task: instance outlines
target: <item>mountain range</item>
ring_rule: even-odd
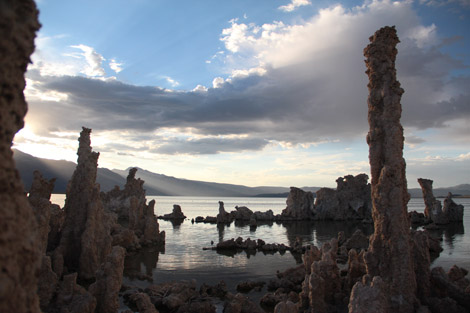
[[[199,196],[222,197],[287,197],[289,191],[289,187],[272,187],[268,186],[252,187],[240,185],[209,182],[182,179],[155,173],[139,168],[135,176],[145,181],[144,187],[148,195],[161,196]],[[13,148],[15,161],[26,190],[31,186],[34,171],[39,170],[46,179],[56,178],[54,193],[65,193],[67,184],[71,177],[76,166],[76,163],[62,160],[54,160],[38,158]],[[98,168],[97,175],[97,183],[99,183],[102,191],[108,191],[116,186],[123,187],[129,170],[121,170],[102,168]],[[449,191],[456,195],[470,195],[470,184],[463,184],[458,186],[443,188],[436,188],[433,190],[436,197],[446,196]],[[412,197],[422,197],[422,193],[420,188],[408,189]],[[299,187],[304,190],[315,192],[322,187]]]

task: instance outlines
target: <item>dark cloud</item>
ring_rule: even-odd
[[[377,24],[382,24],[381,15],[354,20],[341,32],[327,51],[322,51],[275,68],[267,66],[264,75],[254,73],[240,77],[233,77],[218,88],[210,88],[205,92],[173,91],[155,87],[133,85],[114,80],[104,80],[75,76],[41,76],[39,71],[31,70],[27,74],[30,79],[36,82],[34,86],[38,92],[57,92],[68,95],[67,99],[59,102],[45,101],[35,97],[29,98],[30,120],[35,125],[49,125],[55,129],[77,131],[84,125],[98,131],[124,131],[133,133],[136,138],[145,137],[154,143],[154,152],[165,154],[189,153],[196,154],[208,154],[226,151],[257,150],[264,148],[269,141],[283,141],[295,144],[328,140],[352,140],[362,136],[367,132],[367,79],[362,51]],[[398,47],[397,74],[405,93],[402,98],[403,114],[402,120],[405,127],[423,129],[447,126],[457,119],[470,119],[470,76],[451,77],[452,71],[466,68],[462,62],[439,50],[447,41],[437,42],[430,46],[422,47],[415,38],[403,36]],[[152,137],[149,133],[167,128],[184,130],[189,128],[192,133],[209,138],[187,140]],[[401,14],[396,28],[404,34],[409,29],[419,26],[415,15],[407,11],[409,15]],[[247,135],[233,139],[228,135]],[[310,45],[321,45],[326,43],[318,42]],[[409,143],[418,139],[408,138]]]
[[[206,138],[202,139],[185,141],[187,140],[175,140],[166,143],[159,147],[150,151],[155,153],[172,155],[177,154],[216,154],[222,152],[236,152],[254,150],[260,150],[266,146],[269,142],[267,140],[261,139],[223,138]]]

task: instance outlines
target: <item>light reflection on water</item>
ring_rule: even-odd
[[[166,232],[165,251],[159,252],[155,249],[145,250],[138,255],[126,258],[125,283],[144,287],[150,283],[136,279],[135,273],[140,272],[152,277],[155,283],[174,280],[195,279],[200,283],[216,284],[221,280],[225,280],[230,291],[235,291],[236,282],[247,280],[267,280],[274,277],[277,270],[281,271],[294,266],[301,261],[301,256],[286,252],[283,256],[278,253],[271,254],[242,252],[223,255],[211,250],[203,250],[203,247],[211,247],[211,240],[215,246],[220,241],[238,237],[256,239],[260,238],[269,243],[283,243],[290,246],[299,236],[305,244],[313,244],[319,246],[337,235],[339,231],[344,231],[346,236],[351,235],[358,227],[368,234],[372,233],[372,226],[360,223],[344,222],[308,222],[279,224],[275,223],[260,226],[254,231],[247,225],[235,226],[234,222],[230,226],[218,227],[213,224],[192,224],[190,220],[198,216],[216,216],[218,212],[218,201],[224,201],[226,211],[234,210],[234,206],[247,206],[253,211],[273,210],[274,214],[279,214],[286,206],[284,198],[238,198],[154,197],[148,196],[148,201],[155,198],[156,202],[155,214],[160,215],[171,213],[174,204],[179,204],[187,218],[181,225],[174,225],[170,222],[159,220],[160,229]],[[470,230],[470,213],[464,212],[464,224],[453,225],[440,230],[431,231],[435,236],[443,237],[442,246],[444,250],[437,259],[433,261],[432,266],[443,266],[446,270],[454,264],[470,269],[470,236],[465,234],[465,227]],[[424,212],[424,204],[422,198],[412,198],[408,204],[408,211]],[[470,207],[470,199],[453,199],[458,203],[463,204],[467,212]],[[63,195],[53,195],[53,202],[63,206]]]

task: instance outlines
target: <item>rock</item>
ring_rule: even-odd
[[[345,245],[348,250],[353,249],[357,249],[355,250],[359,251],[363,249],[366,250],[369,246],[369,238],[363,234],[363,232],[359,229],[353,233],[353,234],[345,243]]]
[[[224,208],[224,203],[221,201],[219,201],[219,213],[217,216],[216,220],[218,224],[226,224],[231,223],[233,219],[232,218],[230,214],[231,213],[226,212]]]
[[[76,283],[77,277],[77,272],[69,275],[65,275],[62,282],[60,284],[57,296],[55,300],[54,308],[60,308],[60,312],[75,313],[94,313],[96,305],[96,299],[85,289]]]
[[[258,221],[274,221],[275,217],[273,211],[271,210],[267,210],[269,211],[263,212],[257,211],[253,213],[253,215],[257,222]]]
[[[282,211],[281,215],[281,219],[288,220],[312,220],[314,215],[313,213],[314,199],[314,195],[310,192],[306,192],[301,189],[295,187],[291,187],[288,197],[286,201],[287,207]]]
[[[365,174],[360,174],[356,176],[348,175],[344,177],[340,177],[336,180],[337,184],[336,190],[328,188],[322,188],[316,192],[316,197],[314,209],[315,220],[348,220],[353,219],[366,220],[371,219],[371,210],[372,206],[371,199],[370,184],[367,183],[369,177]]]
[[[47,247],[47,252],[52,251],[56,249],[60,242],[61,234],[65,219],[65,211],[55,204],[51,204],[50,208],[49,229]]]
[[[238,221],[248,221],[252,218],[253,212],[253,211],[248,208],[244,206],[238,207],[237,205],[235,208],[236,210],[231,212],[232,218]]]
[[[131,230],[139,241],[135,243],[130,242],[132,236],[126,233],[122,230],[114,232],[113,237],[117,235],[121,238],[114,239],[114,242],[122,243],[124,247],[140,245],[159,245],[165,243],[165,233],[159,231],[159,226],[157,218],[154,213],[155,200],[151,200],[147,205],[145,191],[143,188],[144,181],[139,178],[135,178],[137,168],[131,168],[126,179],[126,183],[122,191],[118,187],[106,193],[100,194],[106,210],[117,215],[117,221],[123,228]],[[181,208],[177,214],[182,213]]]
[[[432,293],[440,298],[444,298],[448,297],[455,301],[458,305],[464,308],[467,312],[470,311],[470,294],[465,292],[465,289],[461,288],[456,282],[451,280],[444,271],[441,267],[436,267],[431,270],[431,287]],[[432,308],[433,306],[431,304],[431,310]]]
[[[458,265],[453,265],[449,270],[447,274],[450,280],[455,282],[460,280],[464,278],[468,274],[468,270],[465,269],[457,266]]]
[[[263,307],[267,307],[271,309],[275,309],[276,306],[280,303],[288,301],[292,303],[297,302],[299,301],[298,296],[298,294],[292,291],[287,294],[282,288],[280,288],[274,293],[271,292],[266,294],[260,299],[260,303]],[[296,312],[297,310],[293,311]]]
[[[442,298],[437,298],[433,297],[429,299],[428,300],[428,304],[431,311],[432,312],[441,313],[439,312],[454,313],[464,313],[468,312],[465,308],[461,306],[454,300],[448,297]]]
[[[266,283],[267,282],[261,281],[256,281],[258,282],[252,281],[245,281],[237,284],[236,289],[239,292],[247,293],[256,288],[257,290],[261,290]]]
[[[50,229],[51,205],[50,198],[54,185],[55,179],[48,180],[44,179],[39,171],[33,171],[33,179],[28,198],[30,204],[33,210],[38,225],[37,230],[37,238],[39,242],[39,248],[42,253],[46,253],[48,242],[48,236]]]
[[[351,249],[348,253],[348,269],[346,279],[346,285],[349,290],[351,290],[355,284],[359,281],[361,281],[362,277],[366,274],[366,268],[363,257],[364,257],[364,251],[362,251],[358,254],[355,249]]]
[[[428,224],[432,221],[430,219],[426,217],[424,213],[420,213],[416,211],[412,211],[408,213],[411,224],[416,225],[423,225]]]
[[[369,248],[364,257],[368,275],[374,279],[379,285],[383,280],[386,290],[388,304],[383,303],[380,293],[375,294],[382,300],[376,305],[384,312],[391,310],[398,312],[413,312],[416,301],[416,284],[411,247],[410,226],[407,210],[407,203],[410,197],[408,193],[403,155],[403,129],[400,123],[401,111],[400,99],[404,91],[396,79],[395,60],[397,52],[396,45],[399,41],[394,27],[383,27],[370,38],[370,43],[364,50],[369,79],[368,118],[370,128],[367,137],[371,170],[371,193],[373,206],[372,213],[374,221],[374,233],[371,237]],[[370,298],[364,291],[374,292],[374,282],[370,286],[365,284],[355,285],[351,299],[353,303],[351,307],[355,308],[360,312],[371,309],[374,305],[361,309],[356,306],[356,302],[366,304],[365,298],[359,301],[358,297],[363,296]],[[354,292],[357,285],[358,289]]]
[[[449,192],[447,196],[444,201],[444,206],[442,211],[447,218],[449,222],[462,222],[463,220],[464,209],[463,205],[457,204],[452,200],[452,193]]]
[[[430,283],[430,266],[431,262],[429,250],[429,242],[427,233],[420,231],[411,231],[412,246],[412,250],[414,263],[414,270],[416,279],[417,287],[417,296],[424,304],[430,295],[431,288]]]
[[[30,56],[34,50],[34,40],[36,31],[41,27],[38,21],[38,11],[33,0],[4,0],[1,5],[0,14],[0,139],[0,249],[0,312],[40,312],[39,301],[36,291],[38,287],[37,280],[37,274],[42,264],[35,231],[37,227],[33,212],[24,193],[24,187],[21,181],[19,173],[16,169],[11,148],[14,136],[24,125],[24,118],[27,108],[23,92],[25,85],[24,74],[30,61]]]
[[[124,268],[125,249],[116,245],[112,250],[111,254],[108,255],[106,261],[96,273],[96,282],[91,285],[89,289],[90,293],[97,299],[97,311],[103,313],[115,313],[119,308],[119,296],[118,294],[121,288]]]
[[[42,260],[42,265],[39,273],[38,288],[37,293],[39,297],[40,301],[40,306],[42,311],[46,311],[54,295],[55,296],[59,281],[57,276],[52,270],[50,257],[43,255]]]
[[[284,301],[277,304],[274,310],[274,313],[289,313],[296,312],[297,309],[296,304],[290,301]]]
[[[151,303],[150,298],[146,293],[136,293],[130,296],[130,301],[135,304],[135,305],[140,313],[158,313],[158,312],[154,305]]]
[[[318,290],[318,288],[323,289],[324,299],[325,303],[334,303],[334,295],[341,291],[341,285],[339,269],[336,262],[336,256],[338,248],[337,243],[337,239],[335,238],[330,241],[331,242],[324,243],[321,249],[322,256],[321,260],[312,263],[311,273],[319,276],[310,279],[310,283],[324,280],[324,283],[319,287],[315,286],[315,291],[310,289],[310,296]],[[323,293],[319,291],[320,294]],[[317,278],[320,277],[321,279]]]
[[[224,313],[264,313],[264,311],[260,308],[246,296],[239,293],[238,292],[235,296],[231,296],[227,300],[224,305]]]
[[[184,220],[186,217],[183,213],[180,206],[175,204],[174,206],[173,204],[173,209],[172,213],[161,216],[158,218],[165,220]]]
[[[157,309],[173,311],[177,310],[191,299],[194,299],[198,297],[198,293],[196,290],[196,283],[194,280],[192,281],[168,282],[150,286],[145,289],[145,291],[150,297],[151,301]]]
[[[433,181],[428,179],[419,178],[418,181],[421,187],[423,193],[423,197],[425,204],[425,208],[424,215],[428,218],[434,223],[439,225],[448,224],[449,220],[442,210],[442,206],[441,202],[434,197],[432,187]]]
[[[386,291],[386,287],[382,279],[378,276],[374,277],[371,282],[370,279],[367,275],[364,277],[362,282],[357,282],[354,286],[351,293],[349,305],[349,313],[365,313],[388,312],[389,300],[387,299],[388,295]]]
[[[112,238],[110,234],[111,225],[107,223],[103,205],[99,193],[99,187],[96,183],[98,153],[92,151],[90,137],[91,129],[83,128],[79,140],[78,157],[77,166],[67,188],[66,199],[64,208],[65,214],[65,219],[59,246],[57,248],[53,262],[63,257],[63,265],[71,272],[78,272],[81,279],[92,280],[100,265],[111,251]],[[54,270],[61,268],[54,265]],[[57,273],[60,277],[62,272]]]
[[[214,286],[210,286],[203,283],[200,288],[200,292],[199,292],[202,297],[208,297],[206,296],[213,297],[217,297],[223,300],[228,292],[227,287],[224,281],[223,280],[218,283],[218,284]]]
[[[187,303],[183,304],[176,312],[177,313],[202,313],[200,312],[209,313],[216,313],[216,308],[210,301],[204,300],[196,300],[189,303]]]

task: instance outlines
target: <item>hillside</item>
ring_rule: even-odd
[[[135,175],[145,181],[144,187],[148,195],[175,196],[201,196],[246,197],[257,196],[261,194],[265,196],[274,195],[283,196],[290,191],[288,187],[249,187],[240,185],[216,183],[182,179],[155,173],[140,168]],[[76,164],[68,161],[61,161],[38,158],[22,152],[18,150],[14,150],[14,158],[24,184],[27,191],[31,185],[34,170],[38,170],[47,178],[57,178],[55,185],[54,193],[65,193],[67,184],[74,171]],[[98,168],[97,181],[100,185],[102,191],[109,191],[116,185],[123,187],[129,170],[110,170],[106,168]],[[304,187],[304,190],[317,191],[319,187]]]
[[[289,187],[271,187],[267,186],[251,187],[240,185],[209,182],[182,179],[155,173],[139,168],[136,175],[145,181],[144,187],[148,195],[173,196],[202,196],[225,197],[252,197],[256,196],[269,197],[281,197],[286,198],[289,191]],[[53,160],[38,158],[22,152],[18,150],[14,150],[14,158],[21,177],[24,183],[26,191],[31,186],[33,171],[38,170],[47,178],[57,178],[54,193],[65,193],[66,187],[69,180],[72,175],[76,165],[74,162]],[[102,191],[109,191],[117,185],[121,187],[125,184],[125,180],[129,170],[110,170],[106,168],[98,168],[97,181],[100,185]],[[470,184],[462,184],[453,187],[441,188],[434,188],[434,195],[437,197],[445,197],[449,191],[456,195],[470,195]],[[413,188],[409,190],[411,197],[422,197],[422,193],[420,188]],[[316,192],[321,187],[300,187],[302,190]]]

